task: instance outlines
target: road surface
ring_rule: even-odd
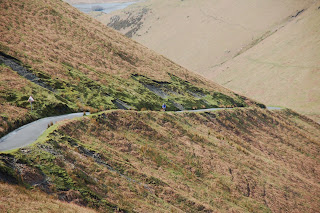
[[[15,149],[24,147],[32,143],[38,139],[47,128],[49,123],[53,122],[54,123],[61,120],[70,119],[83,116],[83,113],[72,113],[72,114],[57,116],[49,117],[38,120],[23,126],[13,131],[0,139],[0,152],[7,151]],[[213,111],[225,109],[232,109],[230,108],[210,108],[208,109],[191,110],[179,111],[180,112],[194,112]],[[266,107],[270,110],[279,110],[283,108],[277,107]]]
[[[3,151],[7,151],[23,147],[28,145],[32,143],[37,140],[37,139],[47,128],[49,123],[53,122],[54,123],[61,120],[70,119],[83,116],[83,113],[72,113],[72,114],[43,118],[23,126],[13,131],[0,139],[0,152]]]

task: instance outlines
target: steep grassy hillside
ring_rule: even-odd
[[[102,212],[115,210],[125,212],[317,212],[320,207],[320,160],[320,126],[312,121],[289,110],[277,111],[270,111],[257,109],[238,109],[218,111],[214,113],[173,113],[118,111],[106,112],[59,124],[47,130],[48,136],[40,139],[39,143],[14,153],[0,155],[0,177],[31,187],[39,188],[53,194],[66,201],[89,206]]]
[[[270,111],[256,107],[262,105],[206,80],[110,29],[59,0],[1,0],[0,8],[0,136],[26,122],[49,115],[86,110],[103,112],[53,125],[31,146],[12,152],[0,154],[0,211],[86,211],[73,204],[81,205],[102,212],[281,212],[294,210],[301,212],[316,212],[319,207],[319,175],[319,156],[320,126],[312,121],[289,110]],[[158,110],[163,102],[167,103],[169,110],[215,107],[244,107],[210,113],[154,112],[146,110]],[[36,99],[32,113],[27,100],[30,94]],[[117,108],[143,110],[139,111],[105,110]],[[57,202],[55,198],[72,204]],[[43,192],[51,195],[46,197]]]
[[[316,1],[314,5],[300,14],[296,18],[292,18],[290,22],[256,45],[233,60],[226,63],[213,72],[205,74],[211,79],[216,79],[215,81],[227,87],[268,104],[287,106],[296,110],[301,113],[308,115],[320,122],[320,42],[320,32],[319,28],[320,18],[320,2]]]
[[[114,28],[137,41],[189,69],[198,73],[202,74],[237,54],[243,48],[254,40],[258,39],[269,30],[290,16],[296,14],[297,10],[308,6],[313,0],[277,0],[259,1],[259,3],[255,0],[228,0],[224,1],[212,0],[189,0],[185,1],[177,0],[146,0],[146,1],[133,5],[123,10],[114,12],[110,14],[105,14],[98,12],[92,14],[95,18],[109,26]]]
[[[28,0],[2,0],[0,4],[0,101],[0,136],[21,124],[40,117],[76,111],[87,110],[94,111],[119,108],[140,110],[145,109],[159,110],[162,104],[167,102],[168,110],[175,110],[210,107],[225,107],[254,105],[255,103],[196,75],[114,31],[80,12],[66,3],[56,0],[40,0],[36,1]],[[30,113],[30,106],[27,100],[31,94],[35,98],[34,111]]]
[[[52,197],[48,196],[46,193],[33,190],[29,190],[24,187],[20,186],[16,186],[5,183],[0,183],[0,211],[3,212],[55,212],[72,213],[76,212],[83,213],[92,213],[96,211],[88,208],[80,207],[79,205],[71,204],[66,202],[58,201]]]
[[[3,64],[0,64],[0,102],[0,138],[5,133],[14,129],[17,127],[39,118],[44,116],[48,116],[56,114],[64,114],[76,111],[78,107],[74,104],[72,104],[66,100],[50,91],[45,89],[40,86],[35,84],[20,76],[11,69]],[[30,111],[30,105],[27,101],[31,93],[36,100],[33,104],[33,112]]]
[[[201,1],[191,0],[187,1],[169,0],[149,0],[121,11],[106,15],[99,13],[92,14],[95,18],[127,35],[178,63],[228,88],[270,105],[280,105],[288,107],[315,118],[320,121],[320,105],[319,46],[319,1],[297,0],[292,1],[282,0],[260,1],[244,0],[240,1],[236,0],[221,1],[207,0]]]

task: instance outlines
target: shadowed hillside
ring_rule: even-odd
[[[178,110],[198,108],[245,106],[256,104],[251,101],[192,73],[178,65],[114,31],[80,12],[66,3],[59,1],[4,0],[0,2],[0,77],[1,81],[0,88],[1,111],[0,124],[0,135],[36,118],[52,115],[84,110],[93,112],[108,109],[146,109],[159,110],[163,102],[167,104],[169,110]],[[33,112],[30,112],[30,105],[27,101],[31,94],[35,99]]]
[[[320,207],[319,203],[320,191],[319,181],[320,173],[319,156],[320,126],[312,121],[289,110],[277,111],[273,112],[259,109],[236,109],[205,113],[172,113],[116,111],[102,113],[55,125],[47,131],[48,136],[40,139],[38,144],[11,154],[0,154],[0,173],[13,181],[18,180],[25,185],[36,187],[56,195],[63,200],[89,206],[103,212],[117,210],[124,212],[291,212],[316,212]]]

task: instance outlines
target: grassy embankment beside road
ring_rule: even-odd
[[[84,110],[93,112],[117,108],[118,99],[129,108],[137,110],[145,109],[159,110],[163,102],[167,102],[168,110],[178,110],[177,106],[182,106],[186,109],[209,107],[241,106],[257,105],[253,101],[249,100],[192,73],[178,65],[112,30],[80,12],[76,9],[61,1],[11,1],[5,0],[0,3],[0,11],[2,15],[0,19],[0,51],[13,59],[18,65],[27,69],[29,73],[37,77],[47,88],[41,87],[18,76],[12,68],[4,63],[0,62],[0,136],[22,125],[35,119],[52,115]],[[147,88],[148,84],[167,93],[163,98]],[[31,94],[34,98],[34,112],[30,113],[30,106],[27,100]]]
[[[309,212],[315,212],[319,207],[319,144],[320,129],[318,124],[290,110],[270,111],[259,109],[244,109],[243,108],[203,113],[175,113],[120,111],[105,112],[62,123],[49,129],[46,136],[39,143],[10,154],[1,154],[0,169],[12,182],[18,182],[29,187],[36,187],[54,194],[63,200],[82,204],[101,211],[120,209],[129,211],[201,211],[274,212],[295,210]]]

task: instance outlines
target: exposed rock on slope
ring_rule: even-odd
[[[66,110],[75,111],[87,109],[93,111],[116,108],[117,102],[126,107],[158,109],[164,100],[168,103],[168,108],[174,110],[180,105],[187,108],[218,106],[252,106],[252,108],[226,110],[214,113],[173,113],[125,111],[109,111],[58,124],[47,130],[48,135],[32,146],[7,154],[0,154],[0,181],[9,181],[42,190],[62,200],[90,207],[102,212],[110,211],[131,212],[166,212],[170,211],[187,212],[200,211],[204,212],[225,211],[246,212],[250,211],[263,212],[296,210],[306,212],[315,212],[319,207],[319,125],[291,111],[272,112],[254,107],[260,105],[194,74],[82,14],[65,3],[57,0],[1,0],[0,5],[0,50],[9,58],[16,58],[19,66],[23,67],[52,89],[48,90],[19,75],[14,68],[4,62],[0,63],[0,125],[2,133],[31,120],[54,112],[58,114]],[[27,97],[34,95],[36,109],[31,113],[28,109]],[[41,201],[35,205],[41,206]]]
[[[0,66],[1,89],[0,94],[1,105],[0,116],[0,136],[21,124],[36,118],[75,111],[86,110],[94,111],[119,108],[119,102],[122,108],[159,110],[163,102],[167,103],[168,110],[178,110],[177,105],[187,109],[208,107],[241,106],[255,105],[257,104],[205,79],[189,71],[133,41],[80,12],[66,3],[59,1],[42,0],[38,1],[24,0],[5,0],[0,2],[0,51],[1,55]],[[169,95],[164,99],[148,89],[148,85],[159,86]],[[30,114],[26,110],[31,108],[27,100],[31,94],[34,98],[34,112]],[[13,108],[21,113],[14,115],[8,112]],[[13,71],[24,71],[19,73],[24,78],[20,77]],[[202,97],[191,95],[195,93],[202,93]],[[25,77],[30,82],[24,81]]]

